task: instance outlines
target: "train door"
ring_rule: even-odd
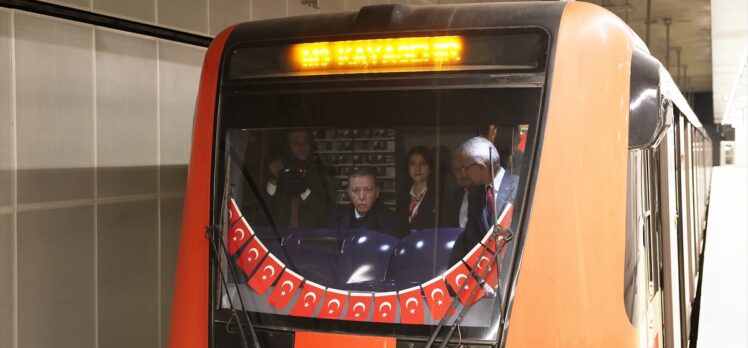
[[[679,276],[678,231],[677,192],[675,146],[675,127],[670,127],[658,147],[659,163],[660,200],[662,236],[662,274],[663,304],[663,320],[664,325],[663,347],[681,347],[681,298]]]
[[[661,184],[659,166],[661,155],[658,146],[644,151],[643,161],[644,177],[644,194],[645,206],[650,213],[646,215],[647,227],[645,241],[648,269],[648,286],[647,321],[649,343],[656,347],[663,346],[663,304],[664,298],[662,282],[663,229],[662,220],[662,212],[660,188]]]
[[[690,329],[691,299],[692,285],[690,280],[691,268],[690,238],[688,238],[690,229],[688,204],[685,197],[688,197],[687,182],[686,142],[684,136],[686,119],[681,115],[675,118],[676,123],[675,132],[675,157],[677,185],[676,195],[678,247],[679,275],[680,290],[681,324],[682,331],[681,336],[681,345],[685,347],[688,343],[687,339],[689,335]]]

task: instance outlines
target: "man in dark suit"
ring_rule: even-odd
[[[310,131],[303,129],[295,129],[289,131],[286,136],[288,146],[286,155],[269,163],[268,168],[271,174],[266,185],[266,189],[276,222],[280,227],[324,227],[333,202],[332,193],[334,189],[329,171],[313,152],[313,145]]]
[[[500,165],[499,155],[493,144],[488,140],[482,137],[475,137],[468,140],[458,148],[457,153],[460,163],[460,170],[465,173],[475,187],[470,192],[468,196],[468,218],[465,229],[457,239],[453,247],[451,262],[455,263],[466,255],[469,250],[481,241],[490,228],[497,223],[497,219],[504,209],[507,203],[515,199],[518,181],[518,177],[504,170]]]
[[[402,229],[395,213],[385,206],[378,200],[379,194],[379,189],[376,178],[376,172],[373,168],[364,167],[357,170],[350,175],[349,180],[348,194],[350,198],[351,203],[338,208],[337,213],[332,215],[328,225],[333,228],[367,229],[387,234],[399,239],[403,237]]]

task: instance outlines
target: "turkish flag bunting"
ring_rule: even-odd
[[[311,317],[320,303],[325,290],[323,286],[307,280],[304,284],[300,295],[295,303],[289,315],[307,317]]]
[[[351,293],[350,295],[348,308],[345,320],[361,321],[365,321],[368,319],[371,307],[372,299],[371,293]]]
[[[268,299],[268,302],[276,308],[281,309],[285,308],[293,297],[303,280],[303,278],[299,275],[287,268],[286,268]]]
[[[326,294],[323,305],[317,317],[319,318],[332,319],[339,319],[341,316],[346,304],[346,300],[348,296],[348,292],[340,290],[328,288]]]
[[[432,320],[437,321],[443,318],[447,310],[452,303],[452,299],[448,292],[443,276],[441,275],[421,285],[422,286],[431,314]]]
[[[370,321],[384,323],[393,323],[396,318],[397,299],[397,295],[395,291],[391,292],[374,293],[374,313]]]
[[[229,218],[229,223],[230,225],[237,221],[238,219],[242,217],[237,204],[233,198],[232,197],[229,201],[229,212],[228,210]]]
[[[498,267],[496,258],[489,266],[489,263],[493,257],[493,254],[487,250],[485,246],[477,244],[463,259],[470,269],[475,269],[475,275],[482,279],[492,287],[495,288],[498,286],[498,278],[497,273]]]
[[[424,321],[424,315],[423,300],[420,286],[416,286],[399,292],[400,305],[401,309],[401,317],[400,322],[404,324],[422,324]]]
[[[257,267],[262,259],[268,252],[267,248],[261,243],[257,237],[251,239],[247,246],[244,249],[236,261],[239,266],[244,272],[246,276],[250,276]]]
[[[285,266],[281,261],[276,258],[273,254],[269,253],[268,256],[258,268],[257,272],[251,277],[247,283],[254,291],[260,295],[262,295],[270,288],[273,283],[280,275]]]
[[[472,277],[470,277],[468,268],[461,262],[459,262],[447,271],[446,271],[444,275],[448,283],[455,293],[459,294],[459,298],[462,303],[466,305],[471,305],[479,299],[484,296],[484,291],[479,287],[473,299],[470,303],[467,303],[470,294],[478,284],[476,280]]]
[[[513,205],[510,201],[505,207],[503,211],[498,220],[498,224],[500,227],[507,228],[510,226],[512,218],[513,210]],[[481,244],[485,245],[491,252],[496,252],[496,241],[494,237],[494,230],[493,228],[489,230],[481,241]],[[503,256],[503,248],[501,251],[501,256]],[[500,247],[502,242],[500,240]]]
[[[249,240],[254,233],[249,226],[244,218],[241,218],[229,226],[229,232],[227,238],[227,248],[230,255],[233,256],[241,247],[245,242]]]

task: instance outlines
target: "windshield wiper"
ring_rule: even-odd
[[[495,231],[495,241],[496,251],[490,258],[488,263],[489,267],[480,274],[476,274],[477,266],[489,248],[483,248],[476,260],[476,264],[470,265],[471,270],[464,282],[468,282],[468,279],[478,282],[472,289],[465,303],[471,303],[478,292],[478,289],[483,289],[484,286],[490,287],[485,281],[487,273],[500,254],[502,249],[509,240],[504,237],[511,234],[498,235]],[[445,348],[462,320],[470,307],[469,305],[464,305],[455,319],[445,337],[441,340],[440,348]],[[431,348],[442,328],[446,322],[447,316],[445,315],[441,320],[427,342],[424,347]],[[460,296],[466,288],[461,286],[456,292],[455,299],[451,304],[445,313],[449,313],[453,311],[459,301]],[[501,303],[500,289],[500,285],[496,291],[498,299]],[[499,278],[500,267],[497,262],[497,282]],[[503,307],[501,311],[503,317]]]
[[[206,233],[210,241],[213,253],[213,258],[219,273],[223,287],[224,287],[231,311],[236,320],[244,348],[249,348],[246,335],[243,325],[233,304],[229,290],[227,278],[222,269],[220,261],[221,255],[225,256],[227,260],[227,266],[235,282],[238,280],[236,268],[223,241],[223,235],[222,231],[228,231],[228,211],[227,206],[229,194],[229,183],[230,165],[228,165],[229,155],[227,151],[225,159],[226,166],[221,205],[221,211],[219,220],[219,224],[213,225],[208,227]],[[238,285],[236,288],[241,308],[251,334],[254,348],[260,348],[259,340],[243,301],[242,295]]]

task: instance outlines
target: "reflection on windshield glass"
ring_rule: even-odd
[[[433,324],[463,308],[484,301],[486,305],[472,307],[462,324],[487,327],[496,319],[496,306],[507,275],[502,270],[510,250],[499,231],[507,231],[511,220],[527,129],[526,125],[498,126],[490,125],[485,127],[421,128],[231,129],[224,138],[231,153],[226,184],[228,217],[226,240],[232,263],[242,271],[231,296],[241,294],[254,312],[357,321],[412,324]]]

